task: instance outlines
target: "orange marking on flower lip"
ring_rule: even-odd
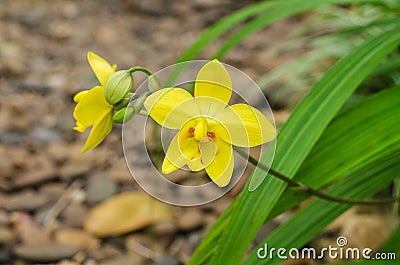
[[[194,137],[194,133],[195,131],[194,127],[190,127],[188,131],[188,137],[193,138]]]
[[[213,132],[207,132],[207,137],[209,137],[213,139],[214,141],[215,139],[215,133]]]

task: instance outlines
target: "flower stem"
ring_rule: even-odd
[[[152,72],[147,69],[147,68],[139,66],[135,66],[131,68],[128,71],[132,74],[134,72],[135,72],[139,71],[144,73],[149,76],[153,75]]]
[[[362,204],[366,205],[391,203],[400,200],[400,196],[373,200],[361,200],[346,198],[336,197],[312,188],[302,183],[289,178],[286,176],[266,166],[253,157],[249,154],[243,150],[235,147],[234,150],[240,155],[248,160],[252,164],[256,166],[262,170],[278,178],[292,186],[296,187],[305,192],[309,194],[320,198],[326,200],[340,203],[351,204]]]
[[[137,113],[135,114],[140,115],[146,117],[148,116],[148,114],[145,110],[141,110]]]

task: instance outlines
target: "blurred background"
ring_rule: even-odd
[[[123,156],[121,141],[121,128],[116,126],[101,146],[83,155],[78,154],[87,136],[73,131],[73,95],[79,91],[95,86],[97,81],[87,62],[87,51],[95,52],[122,70],[138,64],[155,72],[174,63],[186,48],[208,27],[223,17],[254,1],[199,0],[185,1],[88,0],[82,1],[2,0],[0,8],[0,264],[33,264],[48,263],[64,265],[87,264],[121,265],[130,264],[178,265],[187,262],[201,238],[243,187],[241,183],[221,199],[200,207],[181,208],[159,203],[140,190],[130,175]],[[258,79],[279,65],[308,51],[310,47],[286,40],[300,34],[317,35],[336,25],[326,23],[324,31],[319,28],[308,30],[324,12],[286,18],[248,37],[223,57],[222,61],[240,69],[254,79]],[[286,120],[292,107],[307,91],[302,89],[315,81],[319,74],[331,64],[326,60],[315,66],[314,62],[306,62],[308,69],[319,69],[291,86],[297,89],[275,94],[276,88],[292,77],[286,71],[302,70],[301,66],[293,65],[263,80],[278,126]],[[326,235],[332,237],[342,229],[361,234],[362,240],[376,244],[380,240],[367,233],[373,226],[379,235],[388,235],[395,222],[375,213],[376,209],[357,208],[332,226]],[[209,59],[217,50],[223,36],[201,52],[198,59]],[[260,232],[260,240],[281,222],[287,219],[287,213],[267,224]],[[337,56],[348,50],[345,44],[329,52]],[[281,83],[269,83],[277,76],[282,77]],[[363,224],[365,213],[369,213],[368,225]],[[138,85],[144,77],[135,76]],[[101,203],[110,198],[114,200],[107,204]],[[148,208],[160,213],[155,216]],[[361,230],[353,229],[362,226]]]

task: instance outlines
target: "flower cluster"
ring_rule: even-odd
[[[113,121],[121,123],[125,122],[136,113],[140,113],[143,105],[148,115],[160,125],[169,129],[179,130],[171,142],[162,165],[162,172],[166,175],[186,166],[193,171],[205,170],[214,183],[221,187],[228,185],[233,174],[234,162],[233,146],[246,147],[251,147],[263,144],[273,139],[276,133],[274,127],[260,111],[246,104],[240,104],[228,105],[232,94],[232,83],[231,78],[225,67],[217,60],[210,61],[200,69],[196,78],[193,97],[187,90],[180,88],[161,88],[158,80],[147,69],[140,67],[134,67],[129,70],[116,71],[116,65],[112,66],[105,60],[96,54],[88,52],[88,61],[99,81],[100,85],[89,90],[80,92],[74,96],[74,100],[77,104],[73,114],[76,121],[75,130],[82,132],[93,126],[88,138],[81,151],[82,153],[99,145],[111,130]],[[133,85],[132,72],[138,70],[143,71],[149,75],[150,91],[138,97],[135,107],[127,107],[131,97],[127,97]]]
[[[225,67],[217,60],[213,60],[202,67],[197,76],[194,89],[194,97],[183,88],[164,88],[154,93],[147,98],[144,105],[150,116],[163,127],[180,130],[171,141],[162,166],[163,174],[168,174],[186,165],[193,171],[205,170],[214,183],[221,187],[226,186],[229,182],[232,176],[234,165],[233,145],[241,147],[251,147],[260,145],[271,140],[275,137],[275,128],[260,111],[246,104],[227,105],[232,95],[232,81]]]
[[[118,122],[122,112],[130,113],[126,106],[129,102],[129,99],[125,99],[129,92],[133,84],[133,79],[129,71],[124,70],[116,72],[116,65],[111,66],[105,59],[89,51],[88,56],[88,61],[100,84],[89,90],[81,91],[74,96],[74,100],[77,104],[73,113],[73,115],[76,120],[76,125],[73,129],[79,132],[83,132],[89,127],[93,127],[86,142],[80,152],[83,153],[98,146],[110,132],[114,121]]]

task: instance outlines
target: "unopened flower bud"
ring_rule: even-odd
[[[148,77],[148,87],[149,91],[154,92],[160,90],[162,88],[160,83],[156,76],[153,74]]]
[[[114,105],[114,110],[119,110],[127,106],[131,101],[137,97],[135,94],[130,92],[125,97],[115,104]]]
[[[139,96],[136,101],[133,107],[135,113],[139,113],[140,109],[141,110],[146,99],[149,95],[150,94],[149,92],[145,92],[145,93]]]
[[[134,81],[132,76],[130,72],[126,70],[122,70],[114,73],[109,77],[105,85],[104,90],[104,94],[107,101],[110,105],[114,105],[125,97],[131,89],[133,85]]]
[[[130,120],[134,115],[135,113],[134,109],[131,107],[124,107],[115,113],[113,117],[113,121],[117,123],[123,123]]]

